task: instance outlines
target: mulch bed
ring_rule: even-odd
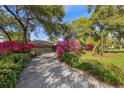
[[[97,54],[93,54],[92,52],[88,52],[84,55],[90,56],[101,57],[118,57],[113,53],[103,53],[103,55],[102,56]]]

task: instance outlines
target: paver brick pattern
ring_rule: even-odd
[[[90,76],[85,73],[78,73],[80,72],[68,66],[67,64],[63,63],[62,63],[56,59],[55,58],[55,53],[45,53],[47,54],[42,54],[39,56],[33,59],[32,60],[26,67],[20,76],[20,79],[16,87],[19,88],[101,88],[99,87],[103,88],[112,87],[112,86],[104,84],[105,83],[100,82],[91,76]]]

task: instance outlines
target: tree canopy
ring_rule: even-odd
[[[0,17],[1,20],[3,24],[0,24],[0,27],[2,28],[7,28],[3,30],[1,29],[4,32],[3,33],[7,32],[5,30],[12,29],[10,30],[14,30],[23,31],[23,37],[22,37],[24,41],[30,40],[29,39],[29,33],[36,30],[37,26],[41,26],[41,28],[43,28],[45,33],[49,36],[54,37],[58,36],[62,33],[62,29],[63,30],[65,26],[64,25],[61,21],[62,21],[62,17],[63,17],[65,13],[64,14],[64,10],[63,6],[32,6],[17,5],[13,6],[3,5],[5,6],[0,6],[0,14],[3,14]],[[14,29],[11,28],[15,27],[14,28]],[[7,36],[8,38],[10,37],[8,36]],[[8,26],[10,27],[7,27]]]

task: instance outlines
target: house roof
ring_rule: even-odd
[[[41,40],[35,40],[37,41],[32,41],[30,42],[34,44],[38,47],[47,46],[53,46],[54,44],[50,42]]]

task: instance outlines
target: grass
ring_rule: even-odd
[[[103,55],[103,57],[99,56],[85,55],[83,55],[80,57],[80,61],[81,60],[85,59],[96,60],[105,64],[111,64],[111,63],[118,66],[122,68],[124,68],[124,53],[112,53],[113,56],[108,57],[104,57]]]
[[[118,53],[118,52],[123,53],[124,53],[124,49],[106,49],[105,52]]]

